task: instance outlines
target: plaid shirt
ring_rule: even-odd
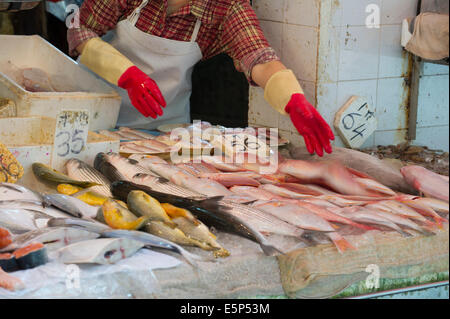
[[[200,19],[202,23],[197,39],[198,43],[203,55],[203,59],[208,59],[220,53],[226,53],[233,59],[238,70],[244,72],[251,83],[251,70],[255,65],[272,61],[279,60],[275,52],[270,46],[263,33],[255,13],[251,7],[248,0],[190,0],[188,4],[167,17],[166,15],[168,0],[150,0],[148,4],[143,8],[136,26],[141,31],[160,37],[181,41],[190,41],[194,28],[196,20]],[[115,27],[118,22],[131,14],[135,8],[139,6],[143,0],[85,0],[80,9],[80,27],[68,29],[68,38],[70,55],[77,56],[76,47],[83,42],[91,38],[101,36]]]

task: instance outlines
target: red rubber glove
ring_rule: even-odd
[[[135,66],[132,66],[125,71],[118,80],[118,86],[127,90],[132,104],[136,109],[146,117],[151,117],[155,119],[159,116],[163,115],[162,107],[166,107],[166,102],[155,81]]]
[[[332,153],[332,149],[330,141],[335,139],[333,132],[327,123],[312,105],[308,102],[303,94],[296,93],[292,95],[291,99],[285,108],[285,110],[290,116],[292,122],[298,131],[304,138],[306,146],[310,154],[314,154],[315,151],[321,158],[324,154],[323,150],[330,154]]]

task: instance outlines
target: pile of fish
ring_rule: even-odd
[[[418,233],[428,236],[432,235],[448,222],[448,181],[430,172],[421,172],[422,179],[430,181],[426,186],[413,182],[414,186],[431,197],[418,197],[394,191],[363,173],[345,167],[335,162],[327,162],[315,163],[297,160],[281,159],[277,172],[270,174],[261,174],[261,164],[250,163],[232,164],[217,157],[203,157],[201,162],[195,161],[176,164],[166,162],[160,158],[144,155],[133,155],[126,159],[116,154],[98,154],[95,167],[113,181],[112,190],[115,197],[124,198],[130,190],[140,189],[155,198],[192,210],[198,219],[210,222],[211,217],[203,213],[195,213],[195,208],[202,207],[203,201],[220,205],[212,210],[215,216],[230,215],[239,218],[255,231],[263,235],[267,243],[268,234],[280,233],[304,239],[318,233],[327,236],[341,252],[358,246],[347,241],[340,230],[350,227],[356,231],[387,230],[397,231],[403,236],[412,236]],[[415,167],[402,169],[407,181],[417,172]],[[143,173],[142,169],[147,169],[149,173]]]
[[[213,256],[193,254],[182,247],[189,246],[211,252],[214,257],[227,257],[230,253],[213,233],[212,228],[235,234],[258,243],[264,253],[269,256],[287,253],[285,247],[274,241],[274,237],[289,237],[308,245],[314,245],[328,241],[332,242],[341,253],[358,248],[357,236],[347,237],[373,231],[396,232],[405,237],[421,235],[431,236],[448,224],[448,178],[414,166],[403,168],[401,172],[407,182],[426,197],[409,195],[389,188],[367,175],[336,162],[312,162],[279,158],[276,172],[264,173],[268,163],[251,162],[249,157],[239,164],[217,156],[205,156],[175,163],[151,155],[135,154],[127,158],[115,153],[99,153],[93,167],[77,159],[71,159],[65,164],[66,174],[39,163],[33,164],[33,172],[38,179],[55,189],[55,194],[41,194],[18,185],[5,183],[0,184],[0,269],[0,287],[14,290],[24,286],[5,273],[40,266],[48,261],[47,251],[62,263],[85,263],[110,264],[129,257],[141,249],[156,249],[162,252],[179,254],[187,263],[195,267],[198,261],[214,261]]]
[[[222,138],[229,134],[239,134],[241,133],[254,136],[261,140],[268,145],[275,140],[278,146],[288,143],[288,141],[279,137],[277,133],[274,137],[270,130],[255,129],[250,127],[245,129],[241,129],[227,128],[219,126],[213,126],[207,122],[200,123],[195,123],[185,128],[176,128],[170,132],[158,135],[149,134],[147,132],[126,127],[121,127],[117,130],[113,131],[103,130],[99,131],[100,134],[121,140],[120,147],[120,153],[127,154],[148,154],[153,155],[177,152],[183,149],[213,149],[213,139]]]

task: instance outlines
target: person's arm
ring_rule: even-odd
[[[298,131],[304,138],[308,150],[312,155],[315,151],[319,156],[323,156],[323,149],[328,153],[332,152],[330,140],[334,140],[334,135],[328,124],[305,97],[302,89],[294,73],[284,66],[268,43],[262,31],[255,13],[247,1],[240,1],[233,5],[224,22],[223,34],[221,39],[227,52],[235,61],[236,69],[245,73],[250,83],[264,88],[264,97],[273,108],[283,115],[289,115],[291,120]]]
[[[300,85],[293,72],[289,70],[278,60],[254,66],[252,70],[252,78],[254,82],[264,89],[264,96],[271,106],[280,113],[286,115],[288,114],[297,130],[303,137],[308,150],[311,154],[316,153],[320,156],[323,156],[323,150],[328,153],[332,153],[332,148],[330,140],[334,140],[334,135],[330,127],[310,102],[305,98],[303,90]]]
[[[157,118],[163,114],[162,107],[166,107],[166,102],[155,81],[148,76],[133,64],[130,60],[109,44],[104,41],[99,37],[115,27],[122,14],[127,10],[127,2],[123,0],[86,0],[80,9],[80,28],[72,28],[68,30],[69,50],[73,56],[80,55],[80,62],[86,66],[92,71],[111,83],[127,90],[132,104],[141,114],[147,117]]]

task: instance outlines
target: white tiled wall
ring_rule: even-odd
[[[401,22],[404,18],[415,16],[417,0],[253,0],[253,5],[268,39],[284,63],[295,72],[306,92],[306,96],[318,109],[331,126],[336,112],[352,95],[363,95],[375,106],[379,124],[378,130],[369,139],[363,147],[393,144],[405,141],[407,134],[409,89],[406,81],[410,68],[411,57],[400,47]],[[448,85],[449,77],[448,67],[425,64],[423,71],[423,77],[421,81],[418,118],[418,137],[415,143],[427,145],[448,151],[449,99]],[[259,88],[251,88],[251,92],[249,120],[250,124],[273,126],[279,127],[284,135],[293,139],[294,144],[302,144],[302,139],[298,137],[288,118],[283,117],[272,111],[263,98],[263,91]],[[371,3],[380,6],[380,28],[367,28],[365,22],[368,15],[365,8]],[[335,145],[342,146],[341,140],[337,138]],[[440,134],[433,134],[434,130]]]

